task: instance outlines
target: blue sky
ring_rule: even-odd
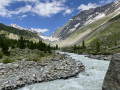
[[[0,0],[0,22],[1,22],[7,25],[12,24],[16,24],[25,28],[34,28],[40,30],[42,33],[43,31],[45,35],[48,36],[59,27],[63,26],[71,17],[76,15],[82,10],[88,10],[86,9],[92,8],[109,3],[114,1],[116,0]]]

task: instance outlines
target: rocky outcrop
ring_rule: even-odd
[[[107,73],[105,77],[103,85],[102,90],[120,90],[120,53],[113,55],[112,59],[109,66]]]
[[[24,85],[28,85],[36,83],[49,81],[59,79],[66,79],[70,77],[76,76],[79,73],[85,70],[85,68],[80,61],[73,60],[73,59],[67,56],[65,57],[67,58],[59,59],[61,58],[57,59],[58,58],[52,58],[51,62],[45,63],[40,63],[32,61],[25,61],[23,60],[19,62],[6,64],[0,63],[0,90],[12,90],[20,88],[26,86]]]

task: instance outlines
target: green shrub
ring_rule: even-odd
[[[3,54],[1,52],[0,54],[0,59],[2,59],[3,58]]]
[[[39,60],[36,58],[34,58],[33,61],[37,62]]]
[[[5,64],[13,62],[11,59],[7,58],[3,60],[4,65]]]
[[[40,52],[40,57],[44,57],[45,55],[45,53],[44,52]]]
[[[30,58],[26,59],[26,61],[33,61],[31,60],[33,59]]]
[[[33,59],[29,58],[25,61],[33,61],[37,62],[39,60],[36,58]]]

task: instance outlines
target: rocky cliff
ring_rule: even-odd
[[[110,63],[109,68],[105,77],[103,85],[102,90],[120,90],[120,53],[113,55],[112,59]]]

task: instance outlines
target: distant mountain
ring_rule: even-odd
[[[59,27],[56,31],[52,33],[50,37],[55,38],[59,38],[60,40],[64,40],[68,38],[70,35],[84,27],[98,20],[107,16],[120,9],[120,1],[118,0],[117,1],[106,5],[95,8],[90,8],[92,9],[82,11],[77,15],[71,18],[63,27]]]
[[[10,24],[9,26],[16,28],[20,30],[26,30],[30,31],[34,33],[36,33],[41,36],[45,36],[44,35],[41,31],[40,33],[37,29],[30,28],[26,28],[19,26],[15,24]]]
[[[24,39],[28,40],[37,41],[42,40],[39,36],[39,35],[30,31],[25,30],[19,27],[19,28],[20,29],[9,26],[7,26],[2,23],[0,23],[0,35],[5,36],[12,39],[19,39],[21,35],[22,37],[23,35]]]
[[[48,42],[51,41],[49,42],[58,41],[58,39],[57,38],[47,37],[41,32],[37,29],[29,28],[24,28],[15,24],[11,24],[8,26],[16,28],[20,30],[24,30],[29,31],[35,33],[39,35],[39,37]]]

